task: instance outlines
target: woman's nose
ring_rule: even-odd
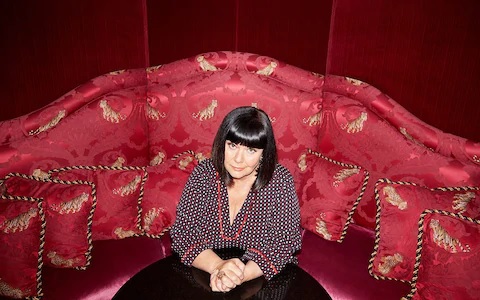
[[[243,153],[242,149],[238,149],[235,154],[234,157],[234,161],[238,163],[241,163],[243,160]]]

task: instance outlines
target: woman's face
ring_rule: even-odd
[[[225,143],[225,159],[224,161],[225,167],[228,172],[234,180],[244,180],[256,175],[255,171],[259,165],[261,157],[264,149],[252,148],[237,144],[236,144],[228,140]]]

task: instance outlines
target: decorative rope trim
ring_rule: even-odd
[[[171,160],[175,161],[176,160],[183,156],[183,155],[188,154],[193,156],[194,158],[195,156],[195,152],[192,150],[187,150],[176,154],[171,157]]]
[[[48,178],[44,178],[18,173],[13,172],[6,175],[4,179],[5,180],[12,177],[20,177],[26,179],[38,181],[48,183],[54,183],[68,185],[89,185],[91,188],[92,205],[88,214],[87,221],[87,230],[86,234],[88,247],[86,252],[84,253],[86,260],[85,265],[81,266],[74,267],[74,269],[80,270],[84,270],[90,265],[92,257],[91,252],[93,248],[92,232],[91,228],[92,228],[94,212],[96,208],[97,201],[96,200],[96,185],[91,182],[81,180],[69,181],[57,179]],[[19,198],[33,198],[31,197],[26,197],[22,196]]]
[[[392,184],[414,186],[418,187],[422,185],[411,182],[399,181],[393,181],[387,178],[380,178],[376,183],[374,188],[376,208],[377,208],[376,212],[375,221],[376,224],[375,229],[375,240],[374,249],[372,253],[369,261],[368,270],[371,276],[378,280],[390,280],[403,282],[412,284],[411,280],[398,279],[396,278],[381,275],[373,274],[373,263],[375,259],[378,252],[379,245],[380,239],[380,219],[381,215],[380,194],[377,186],[383,183]],[[480,187],[468,186],[461,186],[459,187],[447,187],[425,188],[426,189],[433,192],[438,191],[467,191],[474,190],[479,191]],[[451,212],[448,214],[456,215],[460,215],[455,213]]]
[[[479,164],[480,164],[480,159],[477,155],[473,155],[472,160],[473,158],[473,161]]]
[[[354,213],[360,202],[364,194],[367,187],[370,176],[369,172],[358,165],[348,164],[334,160],[328,157],[327,157],[320,153],[310,149],[308,149],[307,152],[332,163],[344,167],[352,169],[358,169],[364,171],[364,178],[359,196],[358,196],[349,212],[344,226],[343,227],[340,237],[337,241],[338,243],[342,243],[346,235],[348,228],[352,222]]]
[[[169,227],[165,227],[160,233],[153,235],[145,231],[143,231],[144,236],[148,236],[146,237],[157,239],[163,237],[165,234],[166,233],[171,229],[170,225]]]
[[[45,243],[46,224],[46,220],[44,211],[43,206],[43,198],[39,198],[22,196],[0,195],[0,199],[20,201],[37,202],[38,211],[40,222],[39,245],[38,255],[37,260],[36,283],[36,296],[29,296],[24,299],[39,300],[43,295],[42,281],[43,259],[43,255]]]
[[[75,170],[80,170],[95,171],[99,170],[106,171],[104,170],[115,171],[142,171],[143,173],[140,185],[139,194],[137,201],[137,214],[135,222],[136,227],[140,233],[136,233],[128,237],[135,237],[144,236],[144,235],[148,236],[144,230],[141,224],[142,214],[143,210],[142,205],[142,201],[144,196],[144,192],[145,184],[148,179],[148,173],[146,167],[134,166],[112,166],[100,165],[92,166],[78,165],[76,166],[70,166],[54,169],[48,172],[49,175],[60,172]],[[164,233],[163,231],[159,236],[160,238]]]
[[[427,209],[422,212],[419,219],[418,224],[417,244],[415,261],[412,280],[410,284],[411,288],[410,292],[406,296],[401,298],[401,300],[406,300],[411,299],[417,290],[416,284],[417,285],[419,269],[421,263],[421,259],[423,246],[424,222],[424,220],[427,214],[437,214],[456,218],[476,224],[480,225],[480,221],[463,215],[459,213],[455,213],[447,211],[434,209]]]

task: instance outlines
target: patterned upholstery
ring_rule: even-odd
[[[154,178],[174,178],[174,174],[166,168],[155,169],[163,164],[174,161],[176,171],[190,171],[197,162],[209,156],[214,135],[222,119],[229,111],[238,106],[255,106],[266,111],[272,122],[278,146],[279,160],[294,175],[296,187],[300,192],[306,150],[311,149],[342,164],[356,165],[369,172],[370,178],[351,221],[369,230],[374,229],[376,209],[374,197],[374,183],[381,178],[410,182],[428,187],[477,185],[480,180],[480,144],[443,132],[424,123],[376,88],[355,79],[332,75],[325,76],[303,70],[272,58],[249,53],[224,51],[205,53],[167,64],[142,69],[122,70],[100,76],[74,89],[50,104],[36,111],[18,118],[0,122],[0,179],[12,172],[41,176],[52,170],[73,166],[140,167],[155,172]],[[159,207],[155,197],[157,193],[147,190],[144,211],[139,206],[137,228],[145,231],[137,233],[153,237],[161,236],[172,222],[175,214],[173,204],[179,199],[168,199],[166,192],[157,198],[166,206]],[[170,184],[180,185],[186,179],[146,181],[147,189],[162,189],[167,184],[172,198],[176,198],[181,188]],[[155,223],[149,219],[152,210],[166,213]]]

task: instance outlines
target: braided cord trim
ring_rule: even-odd
[[[413,297],[417,290],[418,273],[420,268],[421,260],[423,245],[424,225],[425,217],[429,214],[435,214],[453,217],[456,218],[480,225],[480,220],[474,219],[463,215],[459,213],[455,213],[443,210],[431,209],[425,209],[420,216],[418,223],[417,245],[416,252],[415,261],[412,280],[410,284],[411,288],[410,292],[406,296],[401,298],[401,300],[407,300]]]
[[[334,160],[328,157],[327,157],[320,153],[310,149],[308,149],[307,152],[332,163],[346,168],[363,170],[364,174],[364,177],[360,193],[359,194],[348,214],[345,224],[343,227],[340,237],[337,241],[339,243],[343,242],[347,232],[347,230],[353,219],[353,215],[361,200],[362,199],[368,184],[369,178],[370,180],[370,175],[368,171],[364,169],[360,166],[351,164],[348,164]]]
[[[37,202],[38,213],[40,221],[39,244],[38,254],[37,261],[37,270],[35,275],[36,279],[36,295],[27,297],[24,299],[39,300],[43,295],[42,279],[43,261],[43,255],[45,243],[46,224],[46,220],[43,205],[43,198],[39,198],[23,196],[0,195],[0,199],[19,201]]]
[[[374,192],[375,193],[376,209],[377,207],[375,219],[376,223],[375,230],[375,236],[374,249],[371,255],[369,262],[368,269],[371,276],[378,280],[390,280],[403,282],[411,284],[413,280],[407,280],[394,278],[376,274],[373,273],[373,263],[375,259],[378,252],[379,245],[380,239],[380,219],[381,215],[380,194],[377,186],[383,183],[392,184],[414,186],[419,186],[421,185],[412,182],[398,181],[393,181],[387,178],[382,178],[376,181]],[[457,187],[439,187],[426,189],[433,192],[438,191],[461,191],[480,190],[480,187],[468,186],[461,186]],[[457,215],[461,215],[451,212],[448,214]],[[429,209],[432,211],[437,211],[439,210]]]
[[[4,179],[5,180],[12,177],[16,177],[48,183],[54,183],[68,185],[88,185],[91,189],[92,205],[88,214],[87,221],[87,230],[86,234],[88,247],[86,252],[84,253],[86,260],[85,265],[75,267],[75,269],[81,270],[85,270],[90,264],[92,259],[91,252],[93,248],[92,232],[91,230],[93,222],[93,217],[97,202],[96,199],[96,185],[91,182],[80,180],[69,181],[57,179],[36,177],[36,176],[19,173],[13,172],[6,175]],[[4,197],[15,197],[26,200],[31,199],[39,199],[25,196],[13,196],[7,195]]]

